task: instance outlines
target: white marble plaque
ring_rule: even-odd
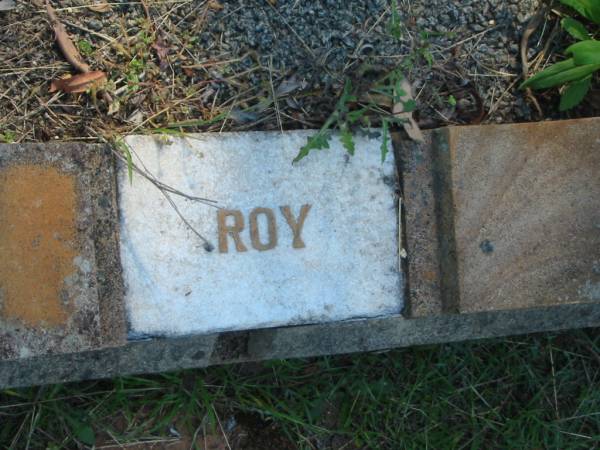
[[[173,138],[130,135],[126,140],[133,150],[133,159],[165,184],[188,194],[217,200],[219,209],[171,195],[185,219],[215,247],[207,252],[203,243],[184,223],[162,193],[147,180],[135,174],[130,185],[126,167],[121,167],[119,174],[121,229],[121,253],[126,292],[126,303],[131,333],[169,336],[332,321],[399,314],[403,304],[403,284],[398,262],[398,226],[395,172],[391,155],[383,165],[380,160],[380,140],[356,136],[356,155],[349,158],[336,137],[328,150],[315,152],[295,165],[291,163],[310,131],[202,134]]]

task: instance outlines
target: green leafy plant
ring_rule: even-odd
[[[16,134],[15,132],[10,130],[7,130],[3,132],[0,132],[0,143],[10,143],[14,142],[16,138]]]
[[[600,24],[600,2],[597,0],[559,0],[564,4],[572,8],[578,12],[582,16],[588,19],[597,24]]]
[[[403,32],[403,23],[400,16],[398,6],[398,0],[391,0],[391,6],[390,4],[391,12],[390,19],[388,23],[388,31],[393,38],[397,40],[401,39]]]
[[[133,181],[133,160],[131,150],[128,144],[124,141],[122,137],[118,136],[114,140],[113,142],[117,150],[125,157],[127,164],[128,178],[131,185]]]
[[[544,89],[559,86],[564,86],[562,91],[559,109],[563,111],[573,108],[584,99],[591,86],[594,73],[600,70],[600,41],[593,39],[584,25],[573,17],[564,17],[561,22],[562,28],[579,41],[566,49],[565,53],[569,58],[553,65],[523,82],[519,88]],[[596,24],[600,24],[600,0],[561,0],[562,3],[574,9],[581,15]]]
[[[79,40],[77,44],[80,52],[84,55],[90,55],[93,53],[94,49],[92,45],[89,41],[82,39],[83,40]]]
[[[394,70],[387,75],[373,84],[365,92],[359,88],[354,86],[351,80],[346,80],[343,90],[335,106],[334,110],[317,133],[309,138],[293,161],[295,163],[301,160],[314,150],[327,149],[334,130],[338,130],[341,143],[350,155],[354,155],[356,148],[353,136],[357,133],[373,135],[373,121],[381,126],[382,139],[381,152],[382,163],[386,159],[389,149],[389,129],[392,124],[403,125],[407,119],[391,113],[392,106],[401,103],[403,113],[411,112],[416,106],[414,100],[403,101],[402,98],[407,94],[402,88],[403,74],[398,70]]]

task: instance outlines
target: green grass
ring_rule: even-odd
[[[600,334],[596,329],[559,335],[542,335],[396,350],[384,353],[269,362],[260,364],[217,367],[151,376],[126,377],[108,381],[89,382],[6,391],[0,394],[0,448],[72,448],[92,438],[99,444],[118,441],[122,444],[154,439],[173,439],[168,430],[174,425],[181,434],[191,436],[200,429],[218,434],[228,417],[254,417],[270,426],[270,433],[290,442],[290,448],[332,448],[331,437],[347,445],[334,448],[403,449],[497,448],[504,449],[555,449],[598,448],[600,440]]]

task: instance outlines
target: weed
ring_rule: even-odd
[[[584,25],[573,17],[565,17],[561,22],[562,27],[574,38],[579,41],[566,49],[565,53],[569,58],[553,65],[523,82],[519,88],[545,89],[558,86],[563,86],[559,109],[563,111],[573,108],[583,100],[591,87],[593,75],[600,70],[600,41],[593,39]],[[579,14],[600,26],[600,2],[593,0],[561,0],[562,3],[575,9]]]
[[[133,92],[139,90],[140,76],[143,72],[146,66],[144,61],[140,57],[135,57],[128,63],[128,69],[126,75],[128,91]]]
[[[125,157],[127,165],[128,178],[131,185],[133,181],[133,164],[132,153],[129,145],[124,141],[122,137],[118,136],[120,137],[115,138],[113,143],[116,149]]]
[[[397,40],[401,40],[403,33],[403,23],[400,17],[398,5],[398,0],[391,0],[391,4],[390,6],[391,10],[390,19],[388,23],[388,30],[389,34]]]
[[[79,50],[84,56],[88,56],[92,54],[94,50],[92,44],[88,41],[84,39],[80,39],[77,43]]]
[[[16,134],[15,132],[10,130],[7,130],[1,133],[0,134],[0,142],[5,143],[12,143],[14,142],[16,138]]]
[[[405,120],[394,115],[388,110],[382,108],[382,104],[394,105],[402,102],[404,112],[411,112],[416,106],[414,100],[402,101],[401,98],[407,93],[400,87],[404,76],[397,68],[372,85],[365,94],[361,95],[359,90],[354,88],[352,81],[347,78],[342,92],[335,106],[334,110],[317,133],[309,138],[293,161],[295,163],[307,156],[311,151],[329,148],[329,143],[334,129],[338,130],[341,143],[350,155],[354,155],[356,150],[353,135],[356,132],[363,134],[370,135],[374,133],[371,129],[374,121],[379,122],[383,134],[381,150],[381,157],[383,162],[389,152],[389,127],[394,124],[403,125]]]
[[[447,101],[450,106],[455,107],[456,107],[457,103],[457,101],[454,95],[449,95]]]

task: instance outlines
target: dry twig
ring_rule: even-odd
[[[114,155],[118,159],[124,164],[130,167],[135,172],[143,177],[155,186],[165,198],[187,228],[201,240],[206,251],[210,252],[214,249],[214,245],[206,238],[188,221],[170,195],[177,195],[187,200],[199,202],[211,207],[218,208],[216,201],[205,198],[190,195],[176,189],[158,180],[147,168],[137,154],[135,155],[140,162],[141,166],[132,161],[127,159],[123,153],[115,149],[116,145],[111,145],[111,150]],[[129,151],[135,154],[131,148]]]
[[[522,36],[520,48],[520,52],[522,64],[522,71],[523,79],[526,80],[529,75],[529,65],[527,52],[528,48],[529,39],[542,22],[547,12],[546,7],[542,7],[529,21]],[[526,88],[526,95],[534,105],[540,117],[544,115],[538,101],[533,94],[531,88]]]
[[[79,52],[68,35],[64,26],[59,20],[54,9],[47,0],[46,3],[46,8],[52,28],[53,28],[58,45],[67,60],[77,71],[85,73],[90,71],[90,66],[85,63]]]

